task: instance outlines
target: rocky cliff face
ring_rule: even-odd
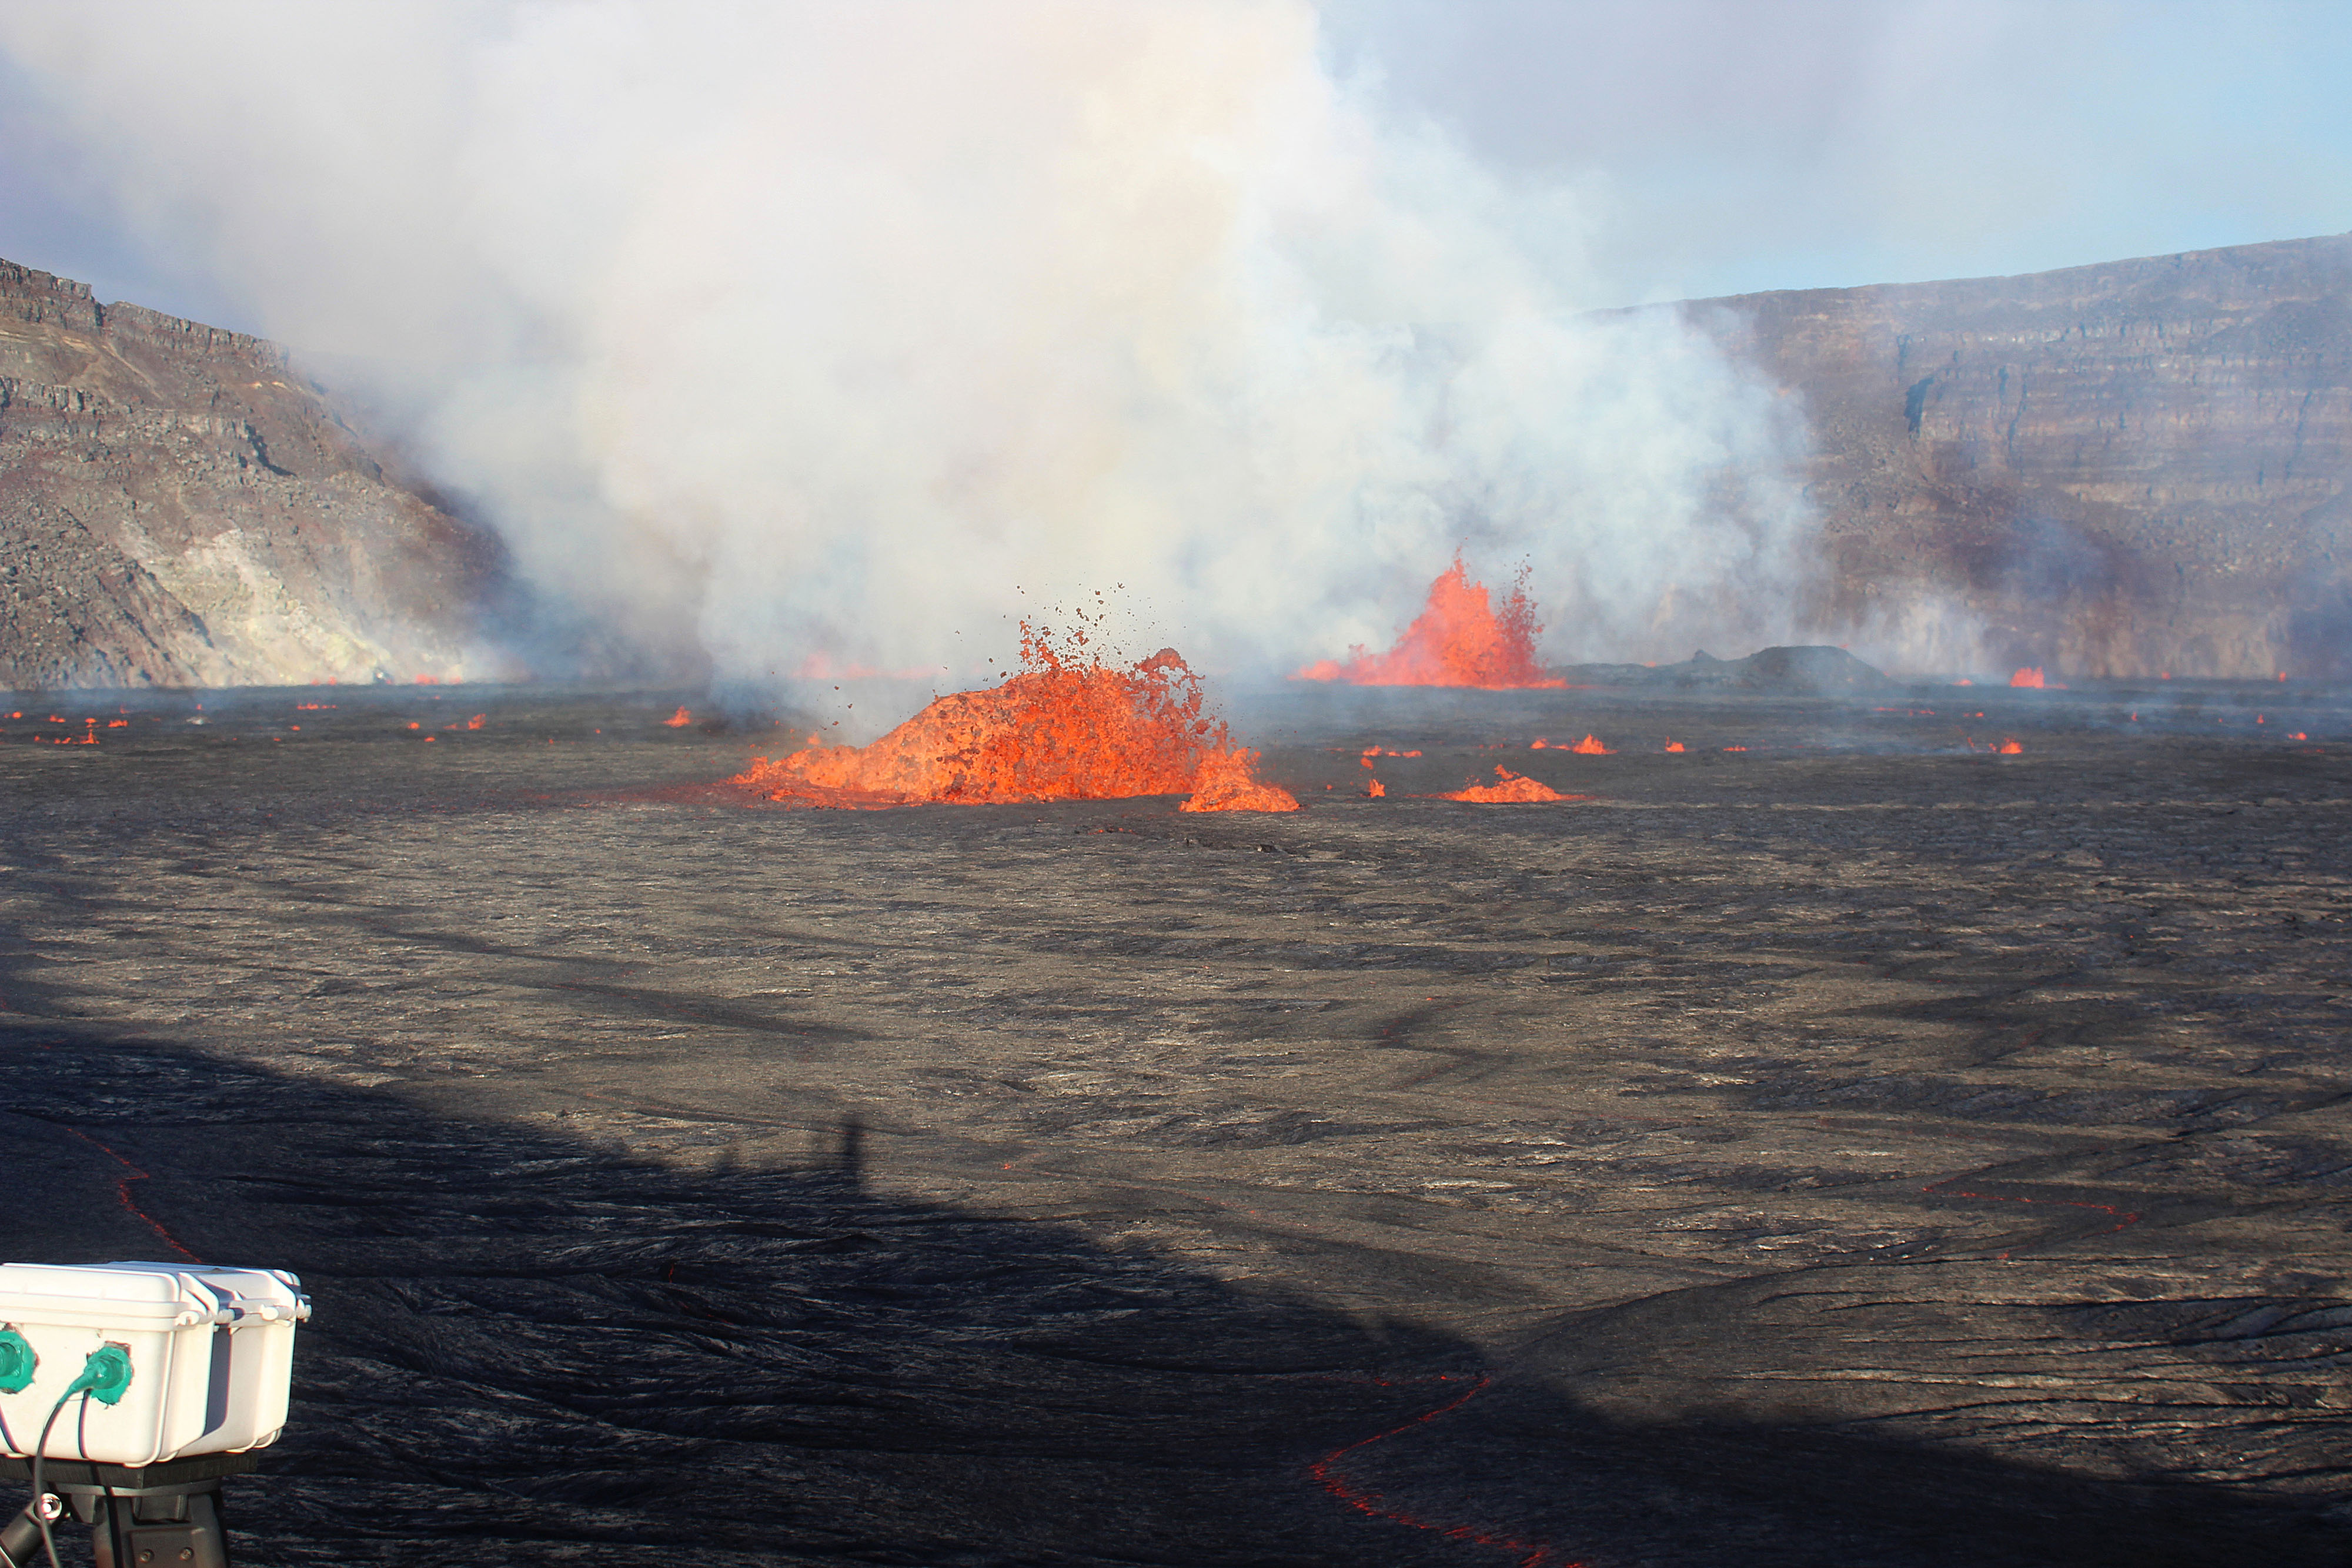
[[[1683,306],[1805,402],[1814,437],[1809,491],[1823,516],[1823,621],[1875,626],[1917,666],[1964,667],[1970,657],[2084,675],[2352,675],[2352,235],[2126,261],[2018,277],[1756,295]]]
[[[0,262],[0,688],[299,683],[485,674],[474,638],[480,603],[499,579],[495,542],[395,479],[274,345],[127,305],[99,306],[86,286]]]
[[[1680,306],[1804,403],[1814,437],[1807,488],[1822,518],[1819,622],[1869,630],[1909,668],[2043,666],[2057,675],[2352,675],[2352,235],[2114,263],[2019,277],[1746,296]],[[84,286],[0,262],[0,686],[275,683],[488,674],[476,637],[483,602],[500,579],[498,546],[385,469],[276,346],[124,305],[100,307]]]

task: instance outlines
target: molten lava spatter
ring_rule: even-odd
[[[1203,716],[1200,680],[1171,648],[1126,669],[1105,666],[1076,652],[1066,658],[1042,632],[1023,623],[1022,671],[996,687],[940,696],[909,720],[866,747],[818,747],[779,759],[761,758],[732,781],[774,800],[868,808],[936,802],[975,803],[1108,799],[1190,792],[1184,810],[1297,810],[1295,797],[1253,778],[1256,752],[1234,747],[1225,725]]]
[[[1542,803],[1580,800],[1584,797],[1563,795],[1531,779],[1512,773],[1498,765],[1496,769],[1497,782],[1492,785],[1474,786],[1442,795],[1441,799],[1476,803]]]
[[[1534,642],[1540,630],[1522,571],[1498,612],[1486,586],[1471,582],[1458,555],[1451,568],[1433,583],[1425,608],[1388,653],[1375,655],[1360,645],[1351,647],[1347,663],[1324,659],[1296,672],[1292,678],[1370,685],[1432,685],[1498,689],[1564,687],[1565,681],[1547,675],[1535,661]]]
[[[1193,795],[1179,808],[1185,812],[1239,810],[1280,812],[1301,810],[1296,799],[1279,788],[1257,781],[1253,775],[1257,753],[1244,747],[1226,751],[1211,749],[1203,755],[1192,782]]]
[[[2014,671],[2009,685],[2013,688],[2044,689],[2046,685],[2045,671],[2041,667],[2024,667]]]

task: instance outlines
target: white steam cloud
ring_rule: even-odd
[[[362,369],[443,477],[500,526],[530,580],[648,647],[705,650],[723,675],[787,674],[809,662],[968,673],[1004,647],[1007,614],[1122,583],[1146,630],[1218,668],[1271,673],[1393,635],[1458,545],[1490,581],[1529,561],[1553,658],[1679,659],[1702,640],[1733,653],[1790,632],[1803,522],[1789,484],[1802,423],[1670,311],[1601,317],[1575,191],[1499,177],[1432,127],[1385,115],[1327,63],[1313,8],[1291,2],[684,6],[617,1],[331,6],[307,2],[196,7],[22,6],[0,13],[0,47],[71,129],[86,169],[150,246],[196,258],[274,337]]]

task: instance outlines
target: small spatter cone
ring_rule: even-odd
[[[1488,785],[1475,785],[1443,795],[1442,799],[1475,803],[1542,803],[1565,801],[1582,798],[1564,795],[1538,781],[1496,766],[1497,783]]]
[[[1293,812],[1301,809],[1296,798],[1280,788],[1258,781],[1254,776],[1257,754],[1243,747],[1228,752],[1213,753],[1203,758],[1196,775],[1193,794],[1179,810],[1187,812],[1228,811]]]
[[[1250,777],[1256,753],[1234,747],[1225,725],[1204,716],[1199,678],[1171,648],[1126,668],[1102,665],[1078,651],[1066,657],[1024,622],[1024,669],[997,686],[938,697],[912,718],[866,747],[817,747],[778,759],[762,758],[731,781],[776,800],[865,809],[929,803],[1008,803],[1189,794],[1186,810],[1296,810],[1297,800]]]

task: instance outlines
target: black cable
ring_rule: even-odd
[[[60,1568],[55,1547],[51,1525],[45,1504],[44,1469],[46,1444],[57,1419],[70,1400],[79,1395],[87,1402],[90,1390],[85,1385],[69,1387],[58,1400],[45,1423],[33,1451],[32,1474],[34,1493],[33,1512],[40,1531],[49,1568]]]

